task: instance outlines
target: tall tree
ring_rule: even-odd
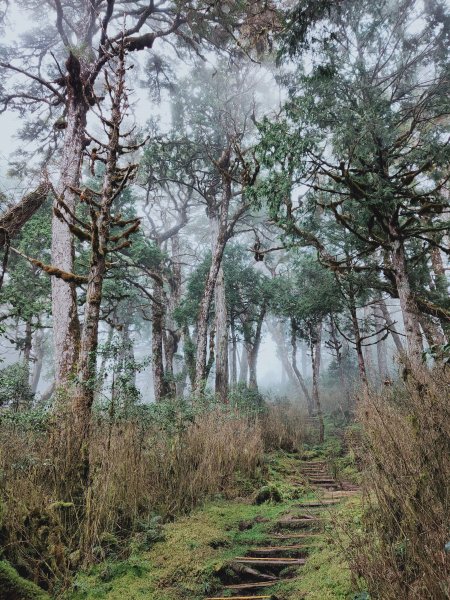
[[[17,110],[23,114],[27,110],[38,117],[34,123],[32,136],[53,142],[53,137],[48,135],[47,122],[53,119],[56,132],[63,131],[63,140],[55,140],[61,148],[59,160],[59,177],[55,187],[55,208],[59,210],[59,200],[63,199],[66,209],[66,220],[53,217],[52,262],[60,271],[72,272],[74,264],[73,238],[70,227],[77,202],[77,195],[73,190],[79,187],[81,165],[85,156],[94,162],[96,158],[96,148],[87,149],[93,140],[85,135],[88,112],[97,110],[103,100],[100,90],[105,66],[119,56],[120,42],[123,38],[127,53],[153,50],[158,40],[175,40],[187,48],[199,53],[202,46],[224,47],[230,43],[234,45],[235,36],[272,8],[265,3],[256,3],[251,7],[232,4],[223,12],[220,3],[182,1],[170,1],[162,4],[149,0],[139,0],[132,5],[124,0],[100,0],[94,3],[90,1],[59,0],[42,2],[30,0],[25,8],[32,21],[40,26],[22,38],[21,44],[14,47],[2,47],[0,54],[0,68],[4,77],[0,95],[0,100],[3,110]],[[80,331],[74,282],[59,278],[52,278],[52,293],[56,378],[59,383],[64,383],[77,363]],[[9,2],[6,10],[14,6],[16,2]],[[24,136],[31,130],[25,128]],[[49,19],[56,25],[49,26]]]

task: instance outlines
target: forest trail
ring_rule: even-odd
[[[326,463],[321,460],[304,460],[300,458],[298,468],[298,486],[306,484],[312,488],[314,499],[300,502],[287,514],[273,521],[272,526],[269,530],[266,539],[260,540],[260,544],[248,548],[246,553],[231,560],[228,569],[224,571],[222,590],[215,595],[206,597],[205,600],[269,600],[277,600],[277,588],[290,579],[301,576],[301,567],[306,564],[310,550],[317,538],[322,536],[324,531],[324,511],[330,511],[345,498],[357,494],[359,490],[358,486],[347,482],[338,481],[330,472]]]

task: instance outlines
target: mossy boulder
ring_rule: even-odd
[[[12,566],[7,561],[0,561],[0,600],[50,600],[50,596],[35,584],[22,578]]]
[[[254,500],[254,504],[259,505],[268,502],[279,503],[283,501],[283,498],[281,493],[277,487],[272,485],[272,486],[266,485],[268,486],[264,486],[258,491]]]

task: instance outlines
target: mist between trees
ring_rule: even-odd
[[[448,402],[450,304],[449,299],[449,15],[445,1],[373,0],[254,2],[11,0],[0,12],[4,39],[0,47],[0,113],[15,124],[21,148],[9,156],[7,170],[0,179],[1,315],[0,422],[2,426],[5,518],[1,535],[6,557],[26,576],[51,590],[68,587],[73,571],[105,556],[104,536],[120,529],[128,540],[154,512],[172,517],[220,491],[239,494],[236,471],[254,478],[265,449],[298,449],[308,442],[307,417],[318,424],[318,443],[325,441],[325,415],[333,414],[345,425],[356,420],[367,428],[368,469],[380,473],[393,454],[377,455],[379,419],[390,414],[400,428],[410,411],[419,424],[424,417],[416,398],[421,388],[433,407],[424,426],[429,435],[448,408],[432,402]],[[412,589],[411,598],[439,597],[445,569],[429,572],[424,566],[435,550],[423,552],[406,578],[400,564],[393,568],[397,594]],[[381,543],[373,560],[355,559],[354,564],[384,599],[382,565],[388,562]],[[405,493],[390,482],[373,489],[383,511],[399,502],[397,527],[404,508],[396,495]],[[441,484],[434,499],[437,516],[448,503],[448,488]],[[434,442],[412,449],[402,444],[408,465],[414,450],[423,461]],[[426,597],[421,575],[438,590]],[[418,507],[408,522],[410,529],[423,518]],[[226,440],[247,451],[245,457],[236,455]],[[440,432],[443,447],[449,448],[448,434]],[[39,528],[44,522],[50,533],[40,537]],[[13,507],[16,494],[24,494],[19,507]],[[218,467],[223,478],[210,475]]]

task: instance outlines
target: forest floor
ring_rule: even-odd
[[[357,486],[344,480],[350,474],[344,469],[339,477],[331,473],[326,448],[322,447],[299,454],[279,452],[266,455],[261,486],[257,489],[249,483],[247,496],[231,500],[219,498],[209,502],[189,515],[164,525],[162,539],[151,546],[148,552],[134,552],[126,561],[108,560],[96,566],[88,573],[78,575],[71,592],[66,595],[67,600],[107,599],[112,600],[200,600],[220,598],[263,600],[323,600],[363,598],[345,560],[345,545],[349,543],[348,531],[359,527],[361,499]]]

